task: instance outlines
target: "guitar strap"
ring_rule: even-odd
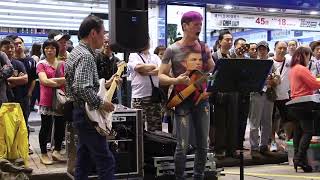
[[[151,82],[152,88],[154,88],[155,87],[152,79],[151,75],[149,75],[149,78]],[[137,53],[145,64],[146,64],[145,60],[143,58],[140,53]]]

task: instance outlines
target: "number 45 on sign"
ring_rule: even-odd
[[[269,22],[266,18],[262,18],[258,17],[255,22],[258,24],[264,25],[268,25],[269,23]]]

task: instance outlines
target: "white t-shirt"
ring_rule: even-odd
[[[147,97],[152,95],[152,87],[151,82],[149,76],[143,76],[139,73],[135,71],[134,72],[135,67],[139,64],[145,64],[142,60],[138,53],[131,53],[129,57],[128,65],[131,70],[132,70],[130,75],[131,77],[132,94],[132,98],[140,98]],[[140,54],[146,63],[147,64],[154,64],[158,67],[160,66],[161,62],[160,58],[157,55],[149,53],[147,56],[141,53]],[[152,79],[154,86],[159,87],[159,77],[157,76],[152,76]]]
[[[276,71],[274,72],[278,75],[280,75],[281,82],[280,83],[276,88],[277,100],[282,100],[289,99],[289,95],[288,92],[290,89],[289,74],[291,67],[290,68],[291,63],[291,59],[287,59],[287,58],[282,62],[275,61],[272,57],[273,63],[274,61],[273,66],[274,67]],[[281,67],[282,68],[282,72],[281,69]],[[282,67],[283,66],[283,69]]]
[[[289,53],[285,55],[285,57],[286,59],[290,59],[291,61],[292,57]]]

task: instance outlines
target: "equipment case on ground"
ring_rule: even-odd
[[[143,135],[142,114],[142,110],[126,108],[124,109],[117,110],[112,114],[113,119],[112,126],[113,129],[117,134],[114,139],[108,139],[110,149],[113,153],[116,163],[116,173],[115,175],[117,179],[126,178],[143,178],[143,161],[144,163],[143,154]],[[66,139],[67,143],[67,149],[68,163],[67,172],[68,176],[73,179],[75,163],[76,156],[76,152],[77,136],[71,124],[68,124],[67,127]],[[95,170],[94,162],[90,164],[92,164],[90,176],[91,179],[96,179],[97,177]]]

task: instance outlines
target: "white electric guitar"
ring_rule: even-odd
[[[107,112],[103,110],[97,109],[99,110],[93,109],[91,111],[91,109],[87,103],[85,103],[85,106],[86,112],[88,116],[91,121],[96,122],[96,124],[95,128],[99,134],[106,136],[108,136],[113,133],[112,132],[112,113],[114,112]],[[117,87],[117,85],[115,79],[113,80],[111,85],[109,89],[107,90],[106,91],[105,84],[105,79],[103,78],[99,80],[99,90],[97,94],[97,95],[105,101],[110,102],[112,101],[112,98]],[[115,75],[120,77],[123,72],[126,65],[125,61],[121,62],[117,65],[118,69]]]

